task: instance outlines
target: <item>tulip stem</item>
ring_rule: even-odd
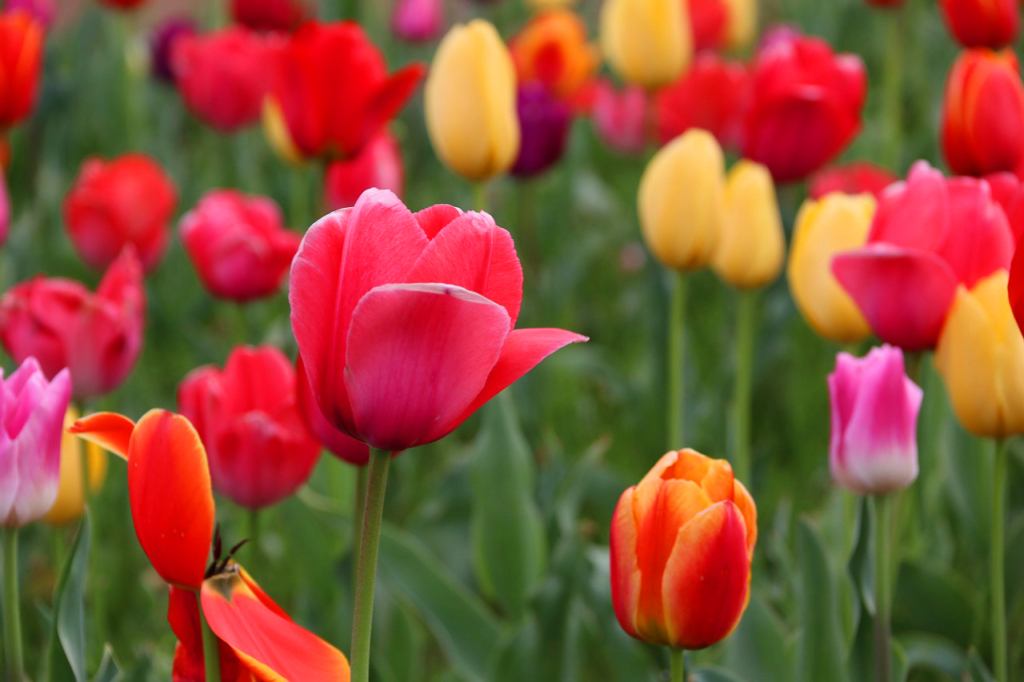
[[[474,184],[474,210],[481,212],[485,211],[487,206],[486,193],[486,183],[481,181]]]
[[[752,486],[751,475],[750,417],[752,394],[752,373],[754,342],[756,333],[757,295],[755,291],[740,291],[737,311],[735,376],[732,419],[733,445],[734,452],[733,465],[735,476],[748,487]]]
[[[221,680],[219,656],[219,649],[218,638],[213,632],[208,623],[203,612],[200,592],[195,592],[201,623],[205,680]]]
[[[353,520],[352,556],[354,564],[358,559],[358,554],[361,541],[367,484],[368,465],[357,467],[357,473],[355,481]],[[355,595],[357,587],[356,581],[357,577],[354,569],[352,580],[353,595]]]
[[[667,414],[669,449],[678,449],[683,447],[684,430],[685,388],[684,374],[685,368],[685,329],[687,278],[685,271],[674,272],[670,307],[668,358],[669,377],[668,416]]]
[[[875,513],[874,544],[874,577],[875,607],[874,636],[875,676],[876,682],[891,682],[891,610],[893,585],[891,571],[893,565],[891,544],[892,528],[892,497],[884,494],[873,497]]]
[[[19,605],[17,542],[18,529],[14,527],[3,527],[3,619],[4,641],[8,678],[17,682],[25,680],[21,624]]]
[[[351,682],[368,682],[369,678],[373,604],[377,561],[387,479],[391,458],[390,452],[371,450],[363,516],[363,523],[357,567],[357,575],[351,653]]]
[[[993,673],[997,682],[1007,682],[1008,678],[1006,617],[1005,607],[1005,498],[1008,451],[1006,439],[996,442],[992,484],[992,516],[991,525],[992,531],[990,568],[991,572],[992,600]]]
[[[671,682],[684,682],[685,678],[685,660],[684,656],[685,652],[683,649],[676,649],[672,648],[670,652]]]
[[[896,7],[885,13],[887,22],[887,36],[882,91],[883,134],[881,159],[892,170],[898,173],[901,156],[903,76],[904,51],[903,45],[907,38],[905,22],[906,8]]]

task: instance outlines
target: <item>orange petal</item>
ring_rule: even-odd
[[[622,628],[631,636],[639,638],[635,625],[639,600],[641,575],[637,563],[637,528],[633,510],[633,502],[635,487],[631,487],[621,495],[613,516],[610,534],[610,564],[612,600],[616,616]]]
[[[102,412],[90,415],[76,421],[67,429],[68,433],[75,434],[88,441],[94,443],[124,459],[128,458],[129,442],[136,424],[126,417],[115,413]]]
[[[186,418],[163,410],[151,410],[139,421],[132,435],[128,455],[128,484],[131,510],[137,536],[144,551],[158,574],[170,584],[197,590],[202,585],[214,529],[215,511],[206,453],[196,431]]]
[[[734,491],[733,500],[743,517],[746,530],[748,553],[752,558],[756,544],[758,535],[756,506],[751,496],[742,483],[737,480],[734,484]]]
[[[734,490],[734,476],[732,468],[728,461],[721,459],[711,459],[706,473],[700,481],[700,485],[708,495],[712,502],[719,502],[725,500],[733,500]]]
[[[342,653],[323,640],[280,615],[264,603],[237,571],[228,571],[203,582],[201,596],[203,612],[213,632],[232,648],[245,665],[262,680],[316,682],[349,682],[350,672],[348,661]]]
[[[665,568],[662,583],[668,639],[664,644],[692,650],[705,648],[725,638],[737,625],[748,600],[750,567],[745,526],[741,513],[732,501],[723,501],[712,506],[698,515],[680,531],[674,548]]]

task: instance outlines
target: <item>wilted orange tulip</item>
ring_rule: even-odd
[[[17,10],[0,13],[0,132],[25,118],[34,106],[37,96],[42,60],[43,26],[26,11]]]
[[[597,50],[587,42],[586,26],[576,13],[566,10],[551,10],[536,14],[511,41],[510,48],[520,82],[539,81],[560,98],[570,99],[592,80],[599,63]]]
[[[689,449],[666,453],[640,483],[626,490],[620,498],[611,525],[611,584],[613,605],[620,624],[629,635],[642,640],[679,649],[703,649],[728,636],[739,622],[749,599],[750,565],[757,538],[756,505],[742,484],[735,480],[728,461],[712,459]]]

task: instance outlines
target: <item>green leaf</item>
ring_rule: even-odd
[[[691,673],[687,670],[687,678],[693,682],[747,682],[746,677],[741,677],[727,670],[716,667],[703,667],[695,670]]]
[[[948,568],[916,562],[902,564],[897,582],[893,607],[893,631],[921,631],[943,636],[966,649],[972,643],[972,627],[978,618],[969,595],[969,587]]]
[[[845,667],[843,663],[843,647],[842,632],[838,616],[838,603],[834,577],[817,531],[806,521],[800,519],[797,536],[797,551],[801,578],[799,586],[799,621],[802,627],[797,650],[797,680],[804,682],[816,682],[823,680],[842,682],[846,679]]]
[[[725,642],[725,659],[729,668],[749,679],[793,680],[795,665],[792,647],[787,644],[783,623],[759,595],[754,594],[742,619],[736,629]]]
[[[49,679],[54,682],[70,681],[87,682],[84,613],[84,588],[87,569],[90,541],[90,521],[87,513],[82,519],[66,560],[60,571],[53,598],[53,609],[48,656]]]
[[[972,682],[996,682],[995,678],[992,674],[976,651],[971,651],[969,658],[969,670],[970,678]]]
[[[104,654],[99,668],[93,677],[91,682],[120,682],[123,676],[120,667],[115,659],[112,647],[108,643],[104,648]]]
[[[534,498],[534,457],[520,429],[510,396],[506,392],[486,406],[483,426],[473,446],[471,469],[473,500],[471,523],[471,538],[476,575],[485,593],[494,599],[512,619],[517,619],[524,611],[529,594],[543,574],[546,561],[546,541],[542,519]]]
[[[418,540],[410,534],[385,524],[381,535],[379,564],[381,577],[388,581],[390,587],[416,607],[446,654],[452,666],[468,679],[486,681],[492,659],[498,647],[500,636],[499,624],[482,603],[472,593],[459,583],[447,568]]]
[[[921,669],[944,674],[955,679],[961,679],[968,666],[968,658],[964,651],[945,638],[925,633],[914,633],[900,638],[907,656],[908,666],[911,671]]]

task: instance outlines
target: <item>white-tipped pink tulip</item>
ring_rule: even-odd
[[[58,489],[61,441],[64,416],[70,400],[71,380],[67,369],[62,370],[49,382],[36,360],[29,356],[11,376],[5,378],[0,369],[0,527],[19,527],[42,518],[54,504]]]
[[[907,487],[916,479],[918,472],[916,427],[923,391],[906,376],[902,350],[885,345],[874,349],[864,358],[858,358],[846,353],[838,353],[835,370],[828,378],[831,408],[830,466],[833,478],[840,486],[859,494],[881,494]]]

